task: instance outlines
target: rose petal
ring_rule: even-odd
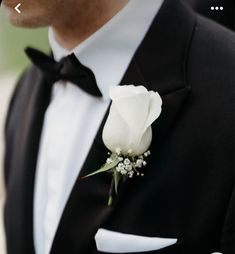
[[[157,92],[151,91],[149,91],[150,97],[149,110],[148,114],[148,118],[146,120],[145,125],[143,129],[143,132],[145,132],[148,127],[158,118],[162,110],[162,100],[160,96]]]
[[[149,127],[148,127],[144,134],[142,136],[139,142],[139,143],[134,144],[133,147],[134,147],[133,152],[136,155],[140,155],[147,151],[151,143],[152,139],[152,130],[151,126]]]
[[[104,127],[102,135],[103,141],[105,145],[110,151],[115,152],[118,147],[122,149],[123,152],[128,151],[129,147],[128,147],[131,142],[131,130],[130,130],[128,125],[113,105],[111,105],[110,112]]]
[[[143,86],[125,85],[127,86],[120,86],[112,87],[110,90],[109,95],[110,93],[110,98],[114,101],[125,98],[131,96],[138,95],[136,94],[148,93],[148,90]]]

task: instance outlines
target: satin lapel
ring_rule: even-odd
[[[154,139],[152,145],[160,149],[161,144],[178,116],[189,93],[190,88],[186,81],[186,72],[185,68],[190,41],[194,27],[195,22],[195,18],[187,8],[183,5],[174,0],[165,0],[163,5],[158,15],[141,45],[133,58],[123,79],[121,85],[125,84],[144,85],[149,89],[154,90],[159,92],[163,99],[163,110],[160,118],[154,123],[153,130]],[[120,193],[113,207],[107,207],[107,200],[111,179],[111,175],[107,174],[100,174],[83,180],[77,179],[63,213],[51,250],[51,254],[66,253],[90,253],[91,249],[94,244],[94,236],[98,228],[107,221],[121,200],[127,183],[124,183],[121,187]],[[81,171],[80,176],[83,176],[95,170],[104,163],[107,157],[107,151],[102,141],[102,131],[107,115],[108,111],[105,116]]]
[[[49,102],[50,96],[50,89],[43,79],[39,71],[35,68],[31,69],[31,70],[23,84],[19,98],[25,98],[21,101],[17,101],[15,107],[16,107],[15,114],[11,116],[11,120],[9,122],[9,131],[14,126],[18,126],[18,130],[15,135],[15,142],[12,146],[14,161],[10,168],[11,174],[10,182],[8,184],[8,196],[5,208],[6,228],[9,222],[14,225],[15,232],[7,232],[12,235],[17,235],[9,239],[17,239],[18,241],[14,243],[9,243],[9,248],[14,250],[10,253],[34,253],[33,240],[33,203],[34,181],[37,156],[44,114]],[[24,115],[24,120],[20,119]],[[12,226],[8,228],[11,230]],[[10,215],[8,219],[8,214]]]

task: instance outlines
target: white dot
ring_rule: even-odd
[[[219,7],[217,6],[214,8],[217,10],[219,10]]]
[[[211,10],[214,10],[214,6],[211,6]]]
[[[221,5],[220,10],[223,10],[223,7]]]

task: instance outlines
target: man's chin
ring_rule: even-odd
[[[3,1],[3,6],[2,6],[7,18],[11,24],[18,27],[29,28],[35,28],[44,27],[49,25],[46,19],[46,15],[40,13],[32,15],[32,13],[34,13],[32,9],[28,9],[26,8],[20,13],[19,13],[9,4],[5,4]]]
[[[25,13],[18,14],[15,10],[13,10],[10,8],[5,7],[4,10],[7,18],[11,24],[18,27],[29,28],[37,28],[47,26],[47,23],[44,23],[38,21],[41,19],[36,19],[35,17],[29,16]]]
[[[20,27],[29,28],[34,26],[28,22],[26,21],[28,20],[21,17],[17,17],[16,15],[9,13],[7,13],[7,17],[10,23],[15,26]]]

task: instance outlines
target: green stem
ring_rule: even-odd
[[[109,196],[108,202],[108,206],[111,207],[113,202],[113,197],[111,196]]]
[[[108,205],[109,207],[112,206],[113,200],[113,194],[114,190],[113,192],[114,188],[114,180],[112,177],[111,186],[110,184],[109,194]]]

